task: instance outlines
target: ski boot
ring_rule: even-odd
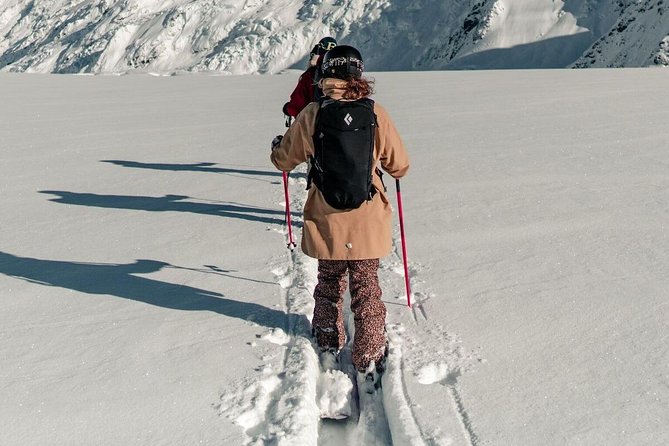
[[[372,361],[364,372],[359,372],[358,380],[360,389],[369,394],[374,394],[382,385],[381,379],[384,371],[385,371],[386,360],[388,353],[388,348],[386,348],[384,353],[378,361]]]

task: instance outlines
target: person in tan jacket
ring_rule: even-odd
[[[337,352],[345,345],[345,336],[342,307],[348,271],[350,284],[351,308],[354,314],[355,334],[352,356],[353,364],[359,372],[368,372],[376,366],[377,371],[382,371],[387,345],[385,330],[386,308],[382,301],[378,278],[379,258],[389,254],[392,247],[392,209],[379,174],[373,173],[371,198],[363,202],[359,207],[351,209],[338,209],[330,206],[317,186],[310,186],[304,209],[301,249],[306,255],[318,259],[318,282],[314,291],[315,304],[312,328],[321,351]],[[338,46],[326,53],[323,63],[324,78],[320,81],[325,97],[337,101],[358,101],[372,94],[372,82],[362,77],[363,63],[359,52],[354,47]],[[301,112],[282,138],[278,136],[273,143],[271,161],[280,171],[290,171],[300,164],[311,159],[315,155],[314,136],[321,101],[311,103]],[[374,168],[380,167],[394,178],[401,178],[409,169],[409,160],[402,141],[386,110],[377,103],[373,103],[373,111],[376,116],[372,164]]]

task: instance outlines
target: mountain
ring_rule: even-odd
[[[619,2],[617,8],[618,12],[616,22],[606,34],[601,37],[574,63],[574,67],[613,67],[658,65],[669,66],[669,4],[662,0],[647,0],[635,2]]]
[[[369,71],[404,70],[587,67],[669,65],[669,2],[661,0],[455,0],[448,2],[440,0],[39,0],[5,0],[0,7],[0,71],[75,73],[121,73],[133,71],[148,71],[162,73],[213,71],[228,74],[275,73],[288,68],[302,68],[311,47],[323,36],[331,35],[362,49]]]

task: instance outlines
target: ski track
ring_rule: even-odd
[[[467,411],[464,405],[457,386],[457,382],[454,378],[452,383],[445,385],[452,400],[454,408],[461,426],[468,446],[478,446],[479,440],[474,430]]]
[[[284,347],[279,361],[272,363],[270,355],[266,355],[267,363],[248,376],[230,392],[224,392],[221,398],[220,413],[242,427],[247,437],[246,445],[294,445],[317,446],[319,411],[316,401],[317,383],[320,371],[319,362],[310,334],[310,320],[313,313],[313,301],[312,294],[316,278],[316,262],[295,250],[284,256],[281,264],[272,269],[281,288],[281,305],[286,314],[285,331],[278,328],[269,330],[258,338]],[[288,233],[284,226],[283,231],[287,247]]]
[[[353,405],[351,416],[345,420],[322,420],[319,429],[319,446],[343,446],[357,444],[354,437],[356,424],[360,416],[358,403]],[[340,358],[341,370],[348,374],[353,379],[355,384],[355,370],[352,364],[352,336],[349,328],[351,323],[349,319],[351,315],[347,314],[345,309],[344,319],[348,342],[340,353]],[[353,385],[353,401],[358,402],[359,399],[357,385]],[[348,303],[344,302],[344,307],[346,310]]]
[[[378,394],[371,397],[367,395],[357,395],[357,389],[354,385],[355,392],[358,398],[358,411],[346,420],[337,421],[329,420],[320,420],[318,427],[317,445],[322,446],[350,445],[381,446],[392,446],[393,444],[383,403],[383,388]],[[344,318],[348,341],[342,352],[341,361],[341,368],[355,379],[355,370],[352,364],[350,353],[355,330],[353,316],[350,311],[350,295],[346,293],[344,305]],[[305,175],[300,175],[303,167],[289,177],[289,186],[291,190],[291,209],[302,209],[307,195],[305,191],[306,184]],[[309,259],[297,249],[292,254],[293,267],[297,277],[309,277],[315,283],[317,279],[317,262],[309,258],[315,266],[310,271],[300,267],[300,259]]]
[[[275,349],[261,358],[265,363],[239,383],[222,393],[219,412],[243,428],[249,445],[290,445],[319,446],[362,445],[367,446],[442,445],[453,444],[452,439],[437,432],[427,433],[414,411],[407,380],[411,370],[421,384],[441,383],[446,389],[466,446],[478,446],[479,441],[459,391],[457,379],[466,367],[461,364],[463,354],[457,346],[457,339],[449,335],[440,327],[427,324],[430,315],[423,304],[435,295],[420,290],[422,283],[416,278],[422,266],[412,263],[408,266],[412,291],[412,311],[406,312],[406,297],[399,231],[395,231],[391,256],[382,262],[379,274],[386,295],[393,295],[401,305],[390,308],[389,318],[400,319],[395,323],[387,323],[389,352],[381,389],[374,395],[357,395],[357,385],[353,389],[359,405],[347,420],[321,420],[317,403],[317,390],[320,367],[316,346],[311,337],[310,321],[313,313],[313,290],[317,281],[317,261],[306,256],[297,248],[282,256],[282,261],[272,269],[281,290],[281,306],[287,315],[284,329],[274,328],[257,337],[262,340],[283,347],[278,357]],[[341,370],[355,378],[356,374],[351,362],[352,341],[355,330],[353,316],[350,311],[350,296],[347,292],[344,305],[344,318],[348,341],[341,354]],[[302,209],[306,199],[304,166],[289,175],[291,209]],[[416,338],[431,339],[436,347],[447,341],[449,352],[430,347],[416,350]],[[285,226],[277,230],[288,244],[288,231]],[[401,323],[408,317],[412,323],[410,331]],[[435,356],[443,353],[446,362],[435,361]],[[410,356],[406,358],[403,352],[407,341],[412,342],[406,350]]]
[[[384,390],[382,386],[374,395],[357,392],[358,401],[359,414],[353,438],[352,444],[368,446],[374,446],[393,445],[394,443],[389,425],[390,421],[387,416],[384,401]],[[354,317],[350,310],[350,294],[347,292],[347,298],[345,302],[345,316],[347,336],[349,340],[349,346],[352,347],[355,330]],[[355,372],[355,370],[351,362],[349,366]]]
[[[310,322],[313,312],[312,294],[316,279],[316,263],[295,249],[287,257],[286,271],[280,279],[282,283],[282,299],[288,322],[288,333],[291,339],[284,356],[283,370],[278,373],[283,376],[283,385],[275,399],[274,411],[267,421],[273,442],[287,445],[300,444],[311,445],[316,443],[319,419],[319,410],[316,403],[317,382],[320,371],[319,362],[310,334]],[[302,203],[291,203],[291,208],[301,207]],[[288,247],[288,230],[284,228],[286,243]]]
[[[435,437],[424,434],[417,418],[411,409],[412,404],[405,379],[407,370],[401,348],[402,339],[400,335],[404,328],[398,323],[389,333],[391,352],[388,359],[389,366],[386,375],[392,376],[387,380],[392,381],[390,386],[394,391],[394,402],[398,405],[394,406],[387,402],[387,406],[396,408],[396,413],[391,415],[399,421],[391,424],[392,428],[402,425],[402,429],[393,431],[393,439],[403,438],[396,444],[424,445],[426,437],[431,444],[451,444],[450,439]],[[443,379],[438,381],[445,387],[451,401],[454,413],[460,426],[463,439],[466,446],[478,446],[479,440],[475,432],[472,421],[462,399],[457,380],[462,372],[459,367],[452,371]],[[419,327],[430,318],[423,304],[434,295],[416,291],[420,282],[416,278],[421,269],[421,265],[409,262],[408,267],[411,290],[411,313],[414,324]],[[394,230],[392,260],[384,269],[404,278],[404,273],[400,233]],[[403,295],[398,296],[406,300],[406,289]]]

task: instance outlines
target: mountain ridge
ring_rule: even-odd
[[[188,72],[217,72],[227,74],[271,74],[290,68],[301,68],[311,47],[323,36],[330,35],[360,48],[370,71],[466,69],[669,66],[669,3],[664,0],[457,0],[446,4],[438,0],[146,0],[9,0],[0,10],[0,71],[65,73]]]

